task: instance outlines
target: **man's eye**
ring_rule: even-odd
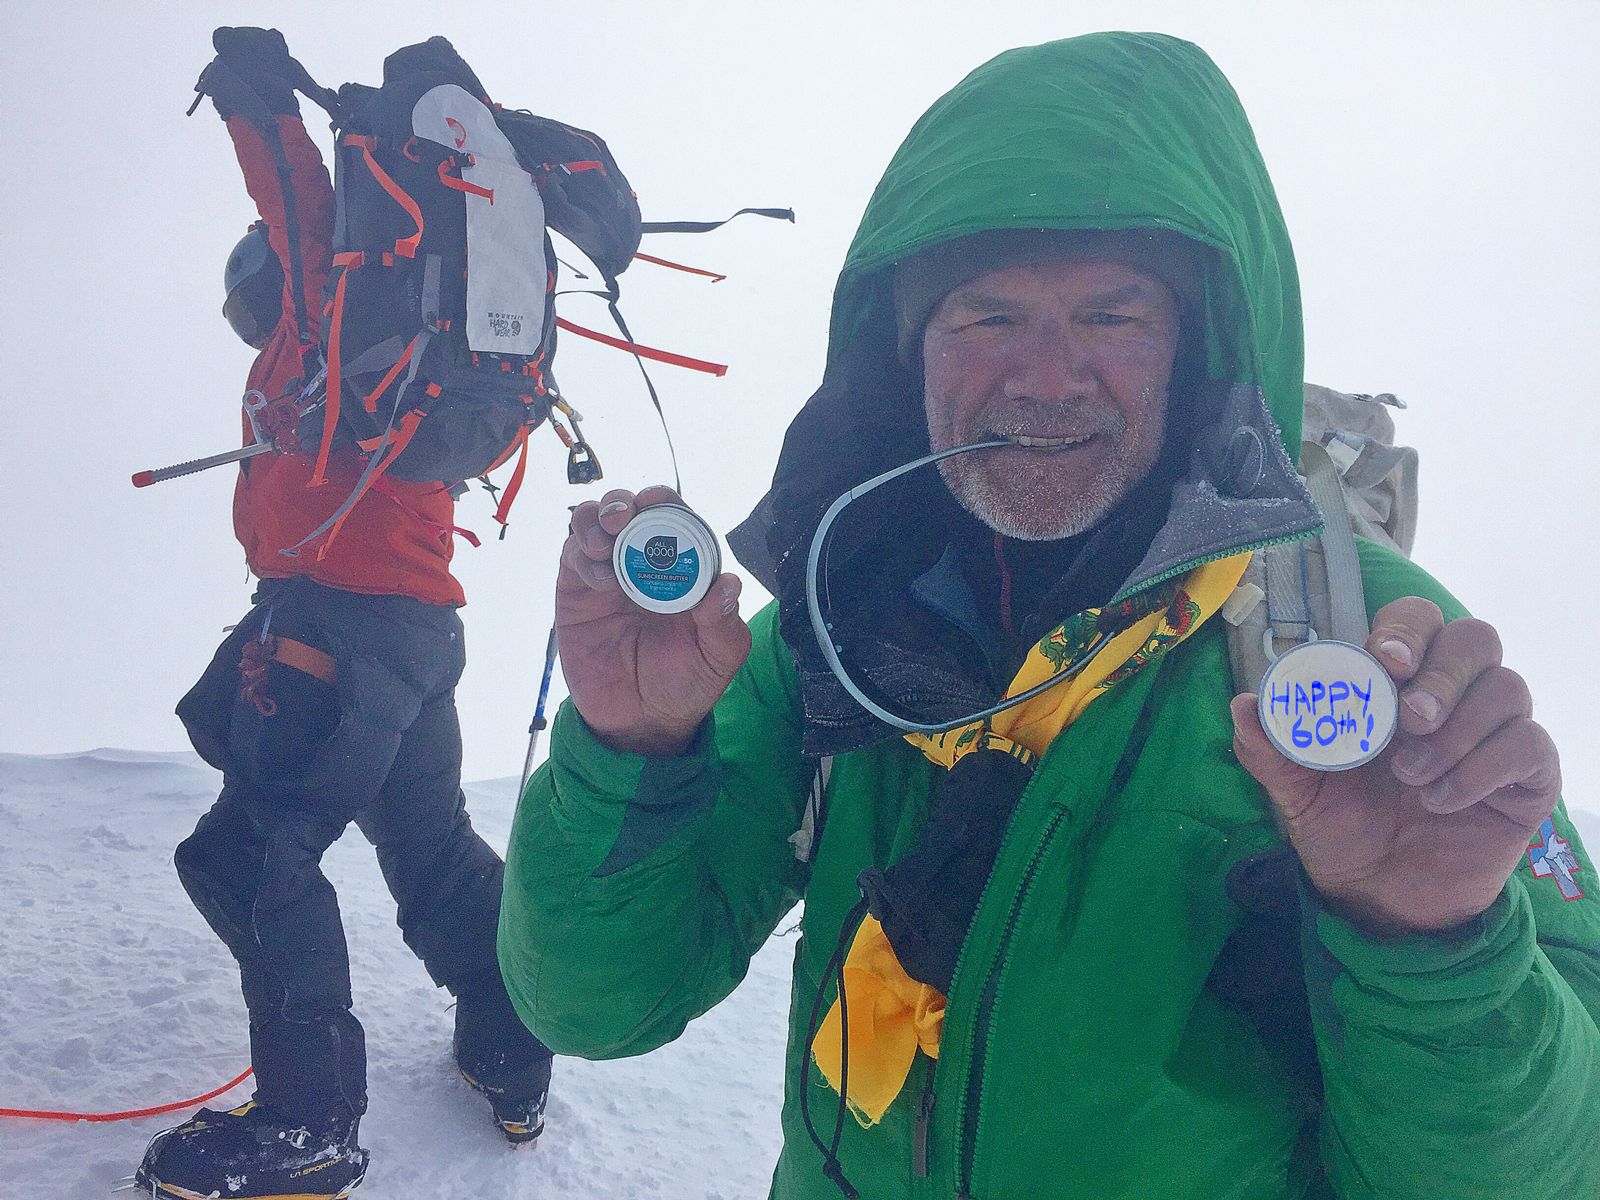
[[[1083,319],[1084,323],[1095,326],[1108,327],[1122,326],[1133,322],[1136,319],[1125,314],[1105,311],[1097,311],[1086,314]]]
[[[1010,316],[1003,314],[994,314],[973,322],[974,326],[985,327],[993,327],[1004,326],[1012,324],[1013,320]]]

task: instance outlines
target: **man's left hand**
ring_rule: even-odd
[[[1442,931],[1480,914],[1494,901],[1560,795],[1558,752],[1546,731],[1531,719],[1531,698],[1522,677],[1502,665],[1500,640],[1492,625],[1469,618],[1446,623],[1436,605],[1418,597],[1405,597],[1377,612],[1366,647],[1387,669],[1400,691],[1399,731],[1390,747],[1374,761],[1345,772],[1318,772],[1289,760],[1274,747],[1260,725],[1255,694],[1236,695],[1232,703],[1237,757],[1267,791],[1313,885],[1330,908],[1375,936]]]

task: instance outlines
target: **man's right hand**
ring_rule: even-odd
[[[749,654],[752,636],[737,612],[741,583],[736,574],[722,573],[699,604],[689,612],[667,615],[648,612],[624,595],[611,562],[615,537],[641,508],[660,503],[683,503],[672,489],[652,486],[637,494],[618,489],[574,509],[569,536],[563,548],[556,597],[556,627],[563,672],[574,704],[595,735],[617,750],[667,757],[683,751]]]

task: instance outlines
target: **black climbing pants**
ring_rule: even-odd
[[[176,852],[176,869],[191,899],[239,963],[260,1099],[305,1122],[360,1115],[366,1108],[364,1034],[353,1014],[348,956],[336,893],[319,866],[322,855],[353,821],[372,844],[397,909],[402,936],[436,982],[461,998],[456,1036],[464,1068],[483,1070],[468,1054],[496,1064],[502,1073],[548,1066],[549,1052],[516,1021],[500,977],[494,950],[504,863],[473,829],[460,788],[461,739],[453,692],[465,664],[462,626],[455,610],[400,596],[362,596],[295,579],[264,581],[255,607],[220,647],[206,672],[177,708],[199,754],[225,774],[221,795]],[[271,654],[282,638],[329,656],[334,679],[326,680]],[[477,1027],[461,1028],[468,1013]]]

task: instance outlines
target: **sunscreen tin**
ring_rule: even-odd
[[[688,508],[675,504],[661,504],[642,508],[617,536],[613,550],[613,565],[622,590],[632,601],[648,611],[663,614],[682,613],[694,607],[708,592],[712,583],[721,573],[720,554],[714,533],[706,523]]]

